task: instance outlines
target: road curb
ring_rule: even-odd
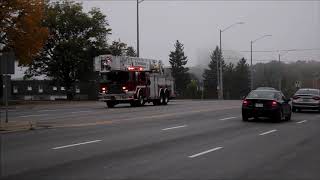
[[[12,121],[14,122],[10,122],[6,123],[2,122],[0,124],[0,132],[1,134],[6,133],[21,131],[25,131],[38,129],[37,128],[37,123],[34,121],[30,121],[22,122]]]

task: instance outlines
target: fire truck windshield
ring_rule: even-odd
[[[104,83],[105,83],[122,84],[127,82],[129,79],[129,72],[119,71],[113,71],[115,72],[110,72],[102,74],[101,77],[101,82]]]

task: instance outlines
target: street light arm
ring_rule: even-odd
[[[137,2],[140,3],[141,3],[145,0],[141,0],[139,1]]]
[[[240,24],[244,24],[244,22],[239,22],[235,23],[229,26],[222,30],[220,31],[223,32],[227,30],[236,25]]]
[[[268,37],[273,35],[264,35],[260,37],[250,42],[252,42],[253,43],[263,38]]]

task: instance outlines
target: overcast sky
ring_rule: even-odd
[[[150,58],[161,59],[168,65],[168,54],[173,48],[175,40],[181,41],[185,47],[185,52],[189,59],[189,66],[205,63],[208,55],[219,43],[219,28],[223,29],[236,22],[246,22],[242,25],[237,25],[222,33],[222,50],[233,50],[224,53],[226,60],[233,59],[238,56],[243,56],[250,59],[250,53],[240,51],[246,51],[250,50],[250,41],[266,34],[271,34],[273,37],[267,37],[258,41],[253,44],[253,50],[271,50],[294,49],[320,49],[320,1],[226,1],[162,1],[146,0],[140,4],[140,56]],[[86,11],[94,7],[100,8],[102,12],[106,14],[112,30],[111,40],[116,40],[120,39],[130,45],[136,47],[136,1],[108,0],[77,0],[82,2]],[[315,51],[311,51],[289,52],[282,57],[283,61],[309,60],[311,59],[320,61],[320,50]],[[278,58],[278,52],[268,53],[259,53],[257,52],[253,54],[254,63],[272,60]]]

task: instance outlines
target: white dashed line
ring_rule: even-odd
[[[299,124],[304,123],[308,121],[306,120],[303,120],[295,123]]]
[[[227,117],[229,118],[218,119],[222,121],[227,120],[234,119],[238,117]]]
[[[199,153],[189,156],[187,157],[191,158],[194,158],[208,153],[222,149],[224,147],[215,147],[217,148],[210,149],[206,151]]]
[[[96,140],[92,141],[84,142],[81,143],[73,144],[62,146],[51,148],[54,150],[65,148],[76,146],[82,145],[86,144],[95,143],[102,141],[103,140]]]
[[[263,136],[261,135],[266,135],[277,131],[275,128],[274,130],[272,130],[259,134],[259,135]]]
[[[40,114],[36,115],[31,115],[17,116],[21,118],[32,117],[36,117],[43,116],[47,116],[50,114]]]
[[[175,129],[186,127],[188,126],[186,125],[182,125],[180,126],[171,127],[163,129],[162,128],[163,131]]]

